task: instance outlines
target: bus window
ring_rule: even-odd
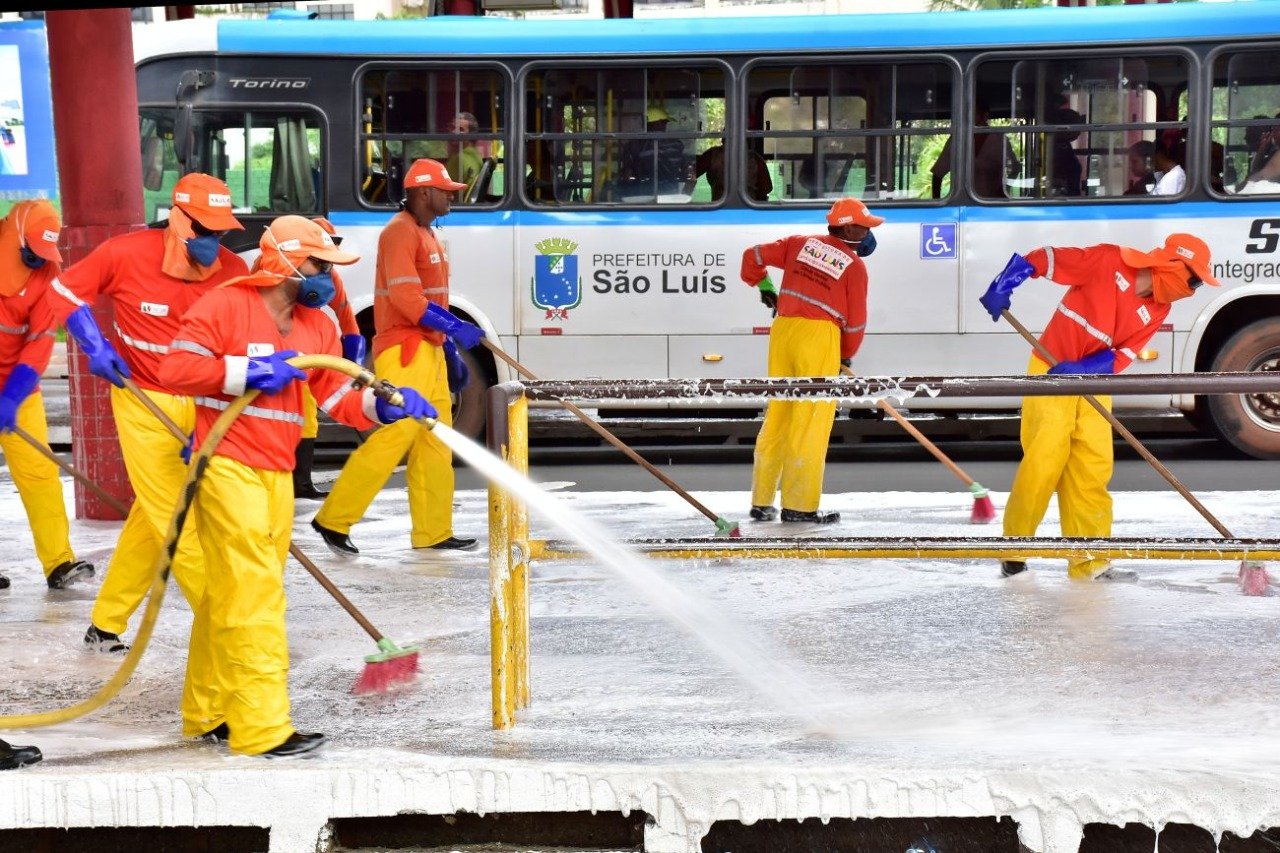
[[[527,169],[543,172],[535,181],[552,184],[552,190],[525,193],[532,204],[684,204],[714,201],[716,186],[723,187],[722,172],[712,167],[698,173],[699,155],[724,144],[725,76],[722,67],[687,67],[553,68],[533,70],[526,78],[527,128]],[[700,162],[710,164],[710,156]]]
[[[1100,198],[1144,195],[1173,184],[1154,171],[1158,163],[1167,172],[1183,169],[1187,123],[1179,120],[1188,92],[1188,61],[1183,55],[1161,55],[1132,58],[1089,56],[1042,59],[999,59],[985,62],[976,70],[975,115],[986,107],[990,121],[976,126],[969,185],[976,196],[988,199]],[[1009,155],[1007,177],[1002,187],[983,179],[985,147],[975,140],[988,137],[1002,141]],[[1179,180],[1174,194],[1181,193],[1186,180]]]
[[[1215,163],[1210,159],[1210,182],[1212,187],[1216,176],[1222,181],[1215,187],[1227,195],[1280,195],[1280,50],[1225,52],[1217,57],[1214,64],[1214,84],[1212,100],[1212,146],[1221,153],[1220,172],[1214,173]]]
[[[148,222],[166,218],[174,184],[184,171],[203,171],[225,180],[231,191],[235,212],[245,214],[258,212],[312,214],[319,213],[321,197],[320,163],[324,163],[318,118],[314,115],[210,110],[197,110],[193,116],[193,149],[186,165],[178,163],[173,144],[173,109],[143,108],[140,125],[145,151],[153,152],[144,167],[160,164],[159,175],[144,175],[144,214]],[[158,140],[162,148],[160,157],[153,156],[155,143],[148,140]]]
[[[361,126],[360,142],[361,162],[360,195],[368,203],[393,206],[403,197],[402,177],[413,160],[428,157],[443,162],[453,178],[468,185],[454,197],[458,206],[492,204],[502,200],[505,189],[505,76],[494,69],[377,68],[366,72],[360,80]]]
[[[747,80],[747,135],[749,156],[764,161],[771,184],[766,200],[782,202],[828,199],[850,196],[879,200],[911,200],[931,197],[930,170],[951,134],[952,68],[941,63],[918,62],[897,64],[763,65],[752,67]],[[752,197],[750,168],[745,192]]]

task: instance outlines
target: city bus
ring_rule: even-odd
[[[855,371],[876,376],[1003,375],[1024,370],[1030,348],[1004,323],[993,323],[977,300],[1011,255],[1043,245],[1156,247],[1173,231],[1192,231],[1210,244],[1221,286],[1178,302],[1131,372],[1276,370],[1280,358],[1280,154],[1280,1],[918,14],[609,20],[448,17],[395,21],[235,20],[189,22],[186,29],[151,28],[137,65],[147,216],[163,220],[172,184],[183,171],[207,171],[227,180],[246,232],[229,235],[232,248],[251,256],[262,227],[279,214],[325,215],[363,259],[343,275],[363,324],[370,328],[377,238],[404,194],[401,178],[413,158],[436,157],[467,187],[437,225],[452,266],[452,311],[476,324],[541,379],[764,376],[770,315],[738,274],[745,247],[796,233],[821,233],[833,198],[858,196],[884,219],[870,269],[869,317]],[[1162,406],[1255,457],[1280,458],[1280,398],[1270,395],[1201,397],[1119,398],[1117,406]],[[483,348],[471,352],[473,381],[458,402],[459,428],[474,433],[483,425],[483,389],[512,375]],[[1013,313],[1032,329],[1043,329],[1063,292],[1058,286],[1034,279],[1016,293]],[[1016,400],[910,401],[912,411],[1016,407]]]

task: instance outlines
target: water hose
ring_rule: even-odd
[[[250,390],[235,399],[215,421],[198,452],[194,453],[185,478],[150,589],[146,607],[134,641],[115,674],[90,697],[72,706],[52,711],[0,716],[0,729],[27,729],[55,725],[92,713],[114,698],[129,681],[149,643],[159,615],[179,538],[199,485],[216,448],[238,416],[260,393],[256,390]],[[356,388],[370,387],[375,394],[393,405],[399,405],[404,401],[395,386],[377,379],[370,371],[341,357],[329,355],[300,355],[288,360],[289,364],[300,369],[332,369],[351,377]],[[430,419],[419,419],[428,428],[435,425]]]

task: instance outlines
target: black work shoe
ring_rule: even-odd
[[[228,723],[224,722],[213,729],[199,736],[196,740],[215,744],[229,741],[230,733]]]
[[[770,505],[753,505],[750,510],[749,515],[752,520],[759,521],[773,521],[777,519],[778,515],[777,509]]]
[[[801,523],[828,524],[837,522],[840,518],[839,512],[831,511],[821,511],[805,512],[783,508],[781,512],[781,521],[788,523]]]
[[[1001,562],[1001,577],[1012,577],[1025,571],[1027,567],[1024,561],[1005,560]]]
[[[438,550],[473,550],[477,545],[477,540],[473,538],[451,536],[451,537],[428,547]]]
[[[356,555],[360,552],[351,541],[348,535],[321,526],[313,519],[310,523],[311,527],[320,535],[331,551],[340,556]]]
[[[294,499],[322,500],[328,496],[329,492],[318,490],[315,485],[309,482],[305,483],[294,482]]]
[[[122,641],[117,634],[105,632],[91,625],[84,636],[84,644],[88,650],[112,654],[122,654],[129,651],[130,646]]]
[[[41,752],[36,746],[17,746],[0,739],[0,770],[14,769],[39,762],[43,757]]]
[[[315,438],[305,438],[300,440],[295,450],[295,467],[293,471],[293,486],[295,499],[308,499],[319,500],[324,498],[329,493],[320,491],[315,487],[312,481],[313,462],[315,442]]]
[[[321,748],[326,742],[326,736],[320,733],[306,733],[294,732],[282,743],[276,747],[263,753],[262,756],[266,758],[280,758],[305,756]]]
[[[0,589],[6,589],[10,587],[10,582],[8,578],[4,575],[0,575]]]
[[[85,561],[65,561],[53,569],[47,578],[47,584],[50,589],[62,589],[82,578],[92,577],[95,572],[94,565]]]

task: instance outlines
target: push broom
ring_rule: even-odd
[[[1177,491],[1183,496],[1218,533],[1229,539],[1235,538],[1232,534],[1144,445],[1104,406],[1093,395],[1082,395],[1087,402],[1103,417],[1109,422],[1113,429]],[[1242,560],[1238,570],[1238,581],[1243,594],[1251,596],[1260,596],[1266,594],[1270,579],[1264,564]],[[1008,309],[1001,311],[1002,316],[1034,349],[1039,357],[1051,367],[1059,363],[1044,346]]]
[[[884,398],[879,398],[876,405],[889,415],[910,435],[967,486],[973,497],[973,503],[970,516],[970,524],[978,524],[989,523],[997,519],[997,512],[985,488],[968,475],[930,440],[904,417],[899,410]],[[850,368],[841,365],[841,373],[848,376],[855,376]]]
[[[415,646],[398,647],[377,629],[291,540],[289,552],[373,639],[379,648],[379,652],[365,657],[365,666],[352,689],[355,694],[377,693],[386,692],[397,686],[413,680],[420,668],[420,652]],[[125,386],[183,444],[189,446],[190,440],[177,424],[145,394],[133,380],[122,376]]]
[[[741,538],[741,532],[738,523],[717,515],[601,425],[594,420],[573,403],[566,400],[559,400],[560,405],[576,416],[587,426],[650,473],[715,524],[717,535],[732,538]],[[538,377],[486,337],[480,340],[492,353],[528,379],[537,381]]]

